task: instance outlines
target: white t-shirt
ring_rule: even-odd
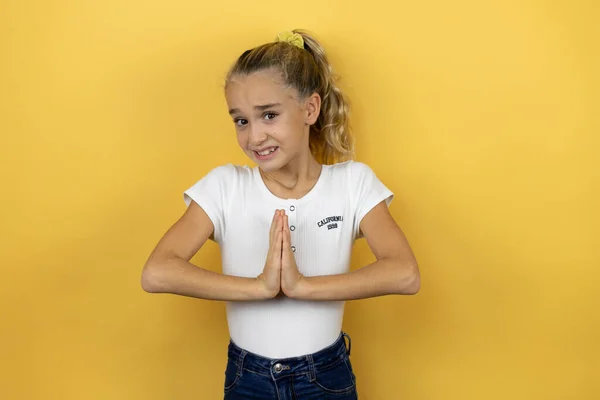
[[[299,271],[306,277],[344,273],[349,271],[352,247],[355,239],[362,237],[359,228],[361,220],[375,206],[383,200],[389,206],[394,196],[366,164],[354,160],[331,165],[324,165],[317,182],[307,194],[299,199],[283,199],[275,196],[266,186],[257,167],[239,166],[229,164],[217,167],[183,193],[186,206],[193,200],[202,207],[214,224],[214,240],[220,245],[223,274],[252,278],[259,275],[264,267],[269,246],[269,229],[276,209],[285,209],[289,219],[292,246]],[[294,357],[315,352],[333,343],[339,336],[343,321],[344,302],[301,300],[280,297],[275,299],[227,303],[227,315],[230,337],[237,345],[250,352],[270,358]]]

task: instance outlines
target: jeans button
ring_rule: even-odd
[[[279,363],[278,363],[274,365],[274,371],[278,373],[282,371],[283,369],[282,365]]]

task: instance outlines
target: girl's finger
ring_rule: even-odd
[[[272,242],[274,234],[276,230],[276,226],[277,222],[276,217],[277,219],[277,211],[275,211],[272,221],[272,223],[270,227],[270,231],[269,236],[270,242]]]
[[[284,218],[285,224],[284,222],[283,237],[283,246],[284,246],[283,250],[286,251],[290,245],[290,236],[287,219],[289,217],[285,216]]]
[[[273,250],[274,252],[274,256],[279,257],[281,257],[282,249],[282,231],[278,231],[276,235],[276,242]]]

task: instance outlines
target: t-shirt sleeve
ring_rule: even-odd
[[[360,231],[360,223],[366,214],[382,201],[384,201],[388,207],[394,198],[393,192],[386,187],[376,175],[372,169],[366,164],[359,162],[352,162],[351,167],[351,176],[352,192],[354,197],[355,211],[355,219],[354,234],[356,238],[364,237]]]
[[[233,185],[235,175],[235,171],[232,165],[228,164],[214,168],[193,185],[184,191],[183,198],[187,207],[193,201],[198,204],[208,216],[214,225],[214,241],[220,243],[222,238],[225,227],[225,216],[228,199],[231,199],[231,188]]]

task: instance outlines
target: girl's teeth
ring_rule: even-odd
[[[274,147],[269,149],[268,149],[262,152],[257,153],[262,156],[268,155],[275,151],[277,149]]]

